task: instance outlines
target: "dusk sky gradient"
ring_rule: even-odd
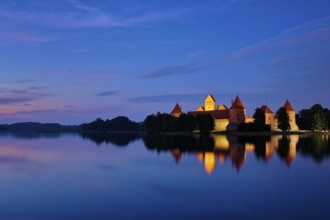
[[[266,104],[275,112],[288,99],[297,111],[319,102],[324,107],[330,108],[330,0],[180,0],[176,1],[154,0],[127,0],[123,1],[107,0],[0,0],[0,123],[12,123],[21,121],[58,122],[64,124],[78,124],[91,121],[98,117],[111,118],[121,115],[127,116],[136,121],[142,121],[148,114],[160,112],[170,112],[177,101],[182,105],[184,111],[191,111],[202,105],[208,93],[212,93],[218,104],[229,105],[238,93],[247,108],[247,114],[252,115],[256,107]]]

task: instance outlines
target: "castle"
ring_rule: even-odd
[[[187,114],[193,115],[195,116],[199,114],[209,114],[213,116],[215,124],[214,131],[235,131],[238,129],[238,125],[242,123],[250,123],[254,121],[254,117],[246,115],[246,108],[241,100],[238,95],[236,97],[234,101],[232,101],[230,108],[223,104],[217,106],[216,101],[210,93],[206,98],[204,102],[204,106],[199,106],[196,111],[187,112]],[[259,108],[265,113],[265,124],[270,126],[272,131],[278,131],[278,121],[277,117],[266,104]],[[296,131],[299,129],[296,123],[295,111],[288,99],[283,106],[287,113],[289,117],[290,131]],[[183,113],[182,108],[177,102],[171,113],[172,116],[179,117]]]

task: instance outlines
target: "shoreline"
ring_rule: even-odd
[[[203,135],[203,133],[195,131],[193,132],[167,132],[153,133],[149,133],[142,131],[77,131],[41,131],[33,130],[35,131],[27,130],[0,130],[0,133],[73,133],[100,134],[129,134],[134,133],[142,135],[165,135],[182,136],[199,135]],[[303,130],[299,131],[265,131],[259,132],[253,131],[249,132],[235,131],[212,131],[204,135],[232,135],[245,136],[243,135],[250,136],[262,136],[285,135],[330,135],[330,131],[329,130],[325,131],[310,131]]]

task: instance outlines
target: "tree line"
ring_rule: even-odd
[[[199,114],[196,116],[189,114],[182,113],[178,118],[166,113],[159,113],[159,111],[156,115],[152,114],[147,116],[143,124],[143,130],[148,133],[176,132],[192,132],[197,129],[202,133],[208,133],[213,130],[215,125],[213,116],[209,114]]]
[[[83,131],[100,131],[104,132],[109,131],[139,131],[141,127],[140,123],[139,123],[132,121],[126,117],[122,116],[120,116],[110,120],[108,119],[104,120],[100,118],[98,118],[95,120],[89,123],[85,123],[81,125],[80,126]]]

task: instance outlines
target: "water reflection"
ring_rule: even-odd
[[[203,164],[206,172],[210,174],[213,173],[216,166],[223,166],[228,160],[238,172],[242,169],[247,159],[247,153],[250,152],[254,154],[257,159],[267,163],[274,155],[288,166],[291,166],[296,159],[298,153],[304,158],[309,158],[318,163],[320,163],[330,155],[329,139],[329,135],[259,135],[255,136],[239,135],[212,135],[208,136],[190,135],[145,135],[142,137],[145,147],[149,150],[154,151],[171,153],[176,163],[181,163],[184,154],[195,155],[199,163]],[[22,132],[20,133],[0,133],[0,137],[5,137],[21,139],[58,138],[64,136],[71,136],[78,135],[84,140],[88,140],[93,142],[97,145],[106,144],[111,144],[120,147],[126,146],[130,143],[142,138],[140,134],[136,133],[79,133],[75,134],[65,133],[54,133]],[[0,158],[0,162],[7,159]]]
[[[119,147],[123,147],[128,145],[130,143],[139,139],[140,139],[140,134],[136,133],[80,133],[80,136],[85,140],[90,140],[97,144],[97,145],[106,144],[111,144],[115,145]]]
[[[159,136],[144,136],[143,139],[146,147],[150,150],[155,150],[158,152],[171,152],[176,162],[180,162],[183,154],[187,153],[196,155],[198,161],[204,165],[205,170],[209,175],[213,172],[218,163],[222,166],[228,158],[239,173],[246,160],[246,156],[247,152],[253,152],[257,159],[267,162],[274,156],[275,152],[280,159],[288,166],[290,166],[296,158],[297,152],[301,152],[303,156],[312,158],[314,161],[319,162],[330,155],[329,144],[329,140],[328,136],[305,136],[293,135],[253,136],[221,135],[212,135],[207,137],[193,136],[157,135]]]

